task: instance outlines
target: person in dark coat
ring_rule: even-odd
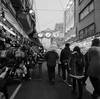
[[[42,76],[42,65],[44,61],[44,51],[43,47],[40,47],[38,56],[38,60],[39,72],[39,77],[41,80]]]
[[[49,80],[52,84],[54,84],[55,76],[55,71],[56,63],[59,57],[56,51],[54,50],[50,50],[52,51],[48,51],[45,56],[47,63],[48,74]]]
[[[68,64],[71,54],[70,47],[69,49],[70,44],[68,43],[66,43],[65,46],[64,50],[63,48],[60,55],[60,59],[62,71],[62,76],[63,80],[66,80],[66,67],[67,69],[67,73],[69,73],[69,69]]]
[[[78,99],[82,99],[83,89],[83,76],[84,78],[83,74],[84,76],[85,62],[84,57],[80,50],[80,49],[77,45],[76,48],[75,46],[71,56],[70,62],[70,66],[71,70],[70,69],[70,74],[72,74],[73,82],[72,86],[73,84],[73,88],[72,92],[75,93],[76,89],[76,82],[78,82],[78,90],[79,96],[78,94]]]
[[[100,40],[96,38],[92,41],[92,45],[90,49],[88,51],[88,55],[87,53],[88,59],[88,65],[89,65],[87,69],[87,74],[89,77],[92,84],[94,88],[93,95],[92,94],[93,99],[98,99],[99,96],[100,98]]]

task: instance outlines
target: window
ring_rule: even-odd
[[[79,39],[83,39],[87,37],[89,37],[95,35],[95,24],[93,23],[83,29],[79,31]]]
[[[94,2],[92,2],[89,7],[89,8],[90,13],[93,9],[94,11]]]
[[[84,29],[83,29],[81,30],[80,30],[79,34],[79,38],[82,39],[83,39]]]
[[[83,18],[90,13],[89,12],[88,6],[83,12]]]
[[[85,28],[84,38],[88,37],[87,36],[87,28]]]
[[[79,20],[82,20],[84,18],[90,13],[94,10],[94,2],[92,1],[93,2],[89,3],[87,7],[84,7],[86,8],[82,10],[79,15]]]
[[[87,27],[88,34],[86,34],[90,36],[94,35],[95,31],[95,25],[93,24]]]

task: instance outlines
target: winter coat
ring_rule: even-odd
[[[84,71],[84,69],[85,63],[83,54],[81,52],[79,53],[75,51],[74,51],[71,56],[70,63],[69,62],[70,66],[70,73],[73,75],[79,76],[83,75]]]
[[[58,52],[52,51],[48,51],[45,56],[47,63],[48,66],[56,66],[56,62],[59,57],[57,53]]]
[[[100,78],[100,47],[91,47],[88,52],[89,68],[88,66],[88,75],[93,77]]]
[[[69,60],[70,56],[71,56],[71,52],[69,48],[65,47],[61,52],[60,56],[60,60],[62,64],[68,60]]]

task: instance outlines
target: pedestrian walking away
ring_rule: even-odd
[[[44,61],[44,51],[43,47],[38,48],[40,49],[38,57],[38,61],[39,71],[39,77],[41,80],[42,76],[42,65]]]
[[[55,82],[55,71],[56,63],[59,57],[56,51],[54,50],[50,50],[52,51],[48,51],[45,56],[47,63],[48,75],[50,83],[54,84]]]
[[[70,75],[73,79],[73,84],[72,85],[73,89],[72,92],[75,93],[76,89],[77,86],[78,88],[78,99],[82,99],[83,89],[83,78],[84,76],[83,77],[84,73],[85,62],[84,57],[80,50],[80,49],[77,45],[76,48],[75,46],[71,56],[70,63],[70,69],[71,67],[70,72],[71,75]],[[79,84],[78,85],[78,86],[75,85]]]

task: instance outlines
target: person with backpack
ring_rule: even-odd
[[[71,75],[73,82],[72,80],[72,85],[73,89],[72,92],[75,93],[76,89],[77,86],[78,88],[78,99],[82,99],[83,87],[83,76],[84,78],[83,74],[84,76],[84,71],[85,63],[83,54],[81,52],[79,47],[77,46],[75,46],[72,53],[70,61],[70,77]],[[79,84],[78,85],[78,86],[75,85]]]

